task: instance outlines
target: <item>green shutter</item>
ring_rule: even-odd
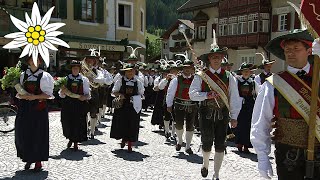
[[[97,17],[97,19],[96,17],[98,23],[104,23],[104,6],[105,8],[104,4],[104,0],[96,0],[96,1]]]
[[[67,19],[67,1],[65,0],[59,0],[59,17],[62,19]]]
[[[82,12],[81,0],[74,0],[74,20],[80,20],[81,18],[81,10]]]

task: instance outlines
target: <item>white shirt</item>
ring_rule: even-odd
[[[178,83],[178,79],[176,76],[175,78],[171,80],[169,85],[166,97],[166,101],[167,107],[172,107],[173,105],[173,103],[176,91],[177,91]],[[185,76],[182,72],[182,76],[185,78],[191,78],[192,76],[193,75]]]
[[[250,139],[253,146],[258,156],[258,164],[259,170],[267,170],[269,159],[268,155],[270,154],[271,148],[271,138],[270,134],[272,129],[271,126],[271,120],[273,117],[273,112],[275,105],[274,91],[274,87],[267,80],[261,87],[254,106],[252,117],[251,132]],[[288,66],[287,70],[292,73],[296,73],[302,69],[298,69]],[[304,70],[308,73],[310,70],[310,65],[309,63],[301,70]]]
[[[23,87],[23,83],[25,72],[28,76],[27,81],[37,81],[37,77],[34,76],[38,76],[41,73],[43,73],[42,77],[40,80],[40,87],[41,91],[49,96],[50,96],[51,99],[54,98],[53,92],[54,86],[54,80],[52,76],[47,72],[41,69],[34,73],[32,73],[30,69],[25,70],[27,71],[21,73],[20,78],[20,83]]]
[[[83,84],[83,95],[88,96],[87,100],[88,98],[88,100],[91,99],[91,95],[90,91],[91,91],[89,82],[88,78],[80,74],[76,77],[75,77],[71,74],[69,74],[68,77],[69,79],[74,80],[82,80]],[[60,89],[59,92],[58,91],[60,97],[63,98],[67,97],[65,96],[67,95],[63,95],[62,96],[61,91]]]
[[[138,93],[139,95],[143,95],[144,93],[145,88],[144,87],[143,83],[140,81],[138,76],[136,74],[133,79],[129,81],[125,76],[124,79],[129,82],[126,82],[128,86],[129,85],[133,86],[134,84],[134,82],[139,82],[137,83],[138,87]],[[122,85],[122,78],[121,78],[116,81],[112,90],[112,93],[119,92]]]
[[[157,88],[156,87],[160,88],[158,86],[161,79],[161,76],[157,76],[159,77],[156,77],[154,81],[154,85],[153,89]]]
[[[146,76],[148,75],[144,76],[144,87],[148,87],[148,76]]]
[[[153,85],[154,79],[150,74],[148,81],[149,86]]]
[[[137,79],[143,83],[144,85],[145,78],[143,74],[142,74],[139,70]],[[114,78],[114,82],[115,82],[123,77],[122,76],[120,73],[117,73]]]
[[[104,84],[109,85],[111,85],[113,82],[113,78],[112,74],[107,71],[106,69],[103,69],[101,70],[102,72],[105,80]]]
[[[230,107],[230,118],[236,120],[240,112],[242,105],[242,99],[239,95],[237,81],[235,77],[231,75],[229,77],[229,85],[228,92]],[[202,92],[202,80],[200,76],[196,75],[195,76],[190,86],[189,93],[190,99],[193,101],[203,101],[207,99],[207,96],[208,92]],[[221,72],[221,68],[220,68],[216,71],[210,67],[209,68],[209,69],[211,73],[215,73],[215,72],[219,73]]]
[[[95,79],[94,77],[93,81],[96,83],[102,84],[106,84],[108,85],[112,84],[112,78],[108,75],[110,75],[109,71],[107,77],[108,77],[106,80],[105,75],[106,74],[102,71],[98,69],[96,69],[96,75],[97,75]]]
[[[256,75],[254,79],[255,83],[255,86],[256,94],[258,94],[259,90],[261,87],[262,86],[261,81],[260,74],[258,75]],[[261,73],[264,73],[266,76],[268,73],[264,71]]]

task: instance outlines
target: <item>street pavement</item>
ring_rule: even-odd
[[[49,179],[56,180],[54,179],[97,180],[101,179],[110,180],[192,180],[211,179],[213,175],[213,163],[214,151],[211,155],[209,170],[209,174],[207,178],[202,178],[200,172],[202,164],[202,158],[201,151],[198,151],[200,146],[200,136],[195,133],[192,144],[192,148],[195,154],[191,155],[187,155],[184,151],[184,147],[178,152],[175,150],[174,141],[167,141],[162,131],[159,131],[158,126],[151,126],[151,111],[146,113],[142,117],[139,139],[134,145],[132,153],[128,153],[125,148],[121,150],[119,141],[110,138],[111,116],[106,116],[99,128],[94,140],[89,140],[79,146],[80,150],[75,152],[71,149],[66,149],[68,141],[62,134],[62,130],[60,120],[60,112],[52,112],[49,114],[50,120],[50,154],[49,161],[43,163],[43,171],[38,173],[23,170],[25,164],[17,157],[14,142],[14,133],[0,134],[0,179],[28,179],[32,180]],[[220,173],[220,180],[259,180],[260,178],[257,168],[257,157],[255,153],[249,155],[238,153],[233,143],[228,143],[227,152]],[[271,161],[276,175],[273,148],[272,147]]]

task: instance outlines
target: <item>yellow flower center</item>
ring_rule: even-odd
[[[45,40],[46,31],[42,29],[43,28],[39,25],[37,25],[34,27],[32,26],[28,27],[28,32],[25,33],[25,37],[27,38],[28,43],[31,43],[36,46],[40,44],[38,43],[44,42]]]

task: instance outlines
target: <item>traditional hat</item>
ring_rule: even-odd
[[[285,57],[283,47],[285,41],[290,40],[298,40],[305,43],[311,47],[312,47],[312,42],[315,40],[307,30],[297,29],[294,30],[289,32],[289,33],[275,38],[270,41],[269,42],[266,46],[266,50],[273,54],[277,57],[283,60],[285,60]]]
[[[239,69],[234,72],[239,75],[240,73],[241,75],[241,71],[246,70],[248,70],[253,71],[257,69],[257,66],[252,64],[253,63],[249,63],[243,62],[239,68]]]
[[[122,65],[122,69],[121,67],[120,71],[126,71],[131,70],[135,68],[135,65],[131,63],[123,63]]]
[[[132,52],[131,53],[127,60],[128,62],[128,60],[131,61],[138,61],[138,56],[137,58],[136,53],[137,49],[140,49],[142,47],[136,47],[135,49],[131,46],[126,46],[131,49]]]
[[[264,53],[255,53],[262,56],[262,63],[259,67],[259,69],[263,69],[264,67],[264,65],[272,64],[276,62],[276,60],[270,60],[266,59],[266,56],[265,58]]]
[[[188,51],[185,51],[185,54],[177,54],[174,56],[180,56],[184,57],[184,59],[182,63],[181,62],[180,67],[188,67],[194,65],[193,61],[191,61],[188,57]]]
[[[228,59],[225,57],[224,58],[222,61],[221,65],[224,66],[232,66],[235,64],[233,63],[229,63]]]
[[[81,62],[77,60],[72,60],[70,64],[71,67],[76,66],[80,66],[81,68]]]
[[[204,61],[208,61],[208,56],[209,54],[218,53],[225,54],[226,56],[228,48],[226,47],[220,48],[217,43],[216,38],[216,34],[214,29],[213,31],[213,43],[211,44],[210,51],[209,53],[201,55],[200,58],[200,59]]]
[[[53,23],[49,24],[49,23],[54,7],[50,8],[42,18],[41,17],[40,12],[38,6],[35,1],[32,8],[31,19],[27,13],[25,15],[26,22],[22,21],[11,15],[10,16],[12,22],[21,32],[10,33],[3,37],[7,38],[14,39],[3,47],[5,49],[12,49],[21,47],[25,46],[19,58],[32,55],[32,58],[35,65],[37,65],[37,62],[39,54],[48,68],[50,60],[49,50],[59,51],[53,44],[63,46],[69,48],[68,44],[62,40],[55,37],[64,33],[56,30],[65,25],[65,23]]]

